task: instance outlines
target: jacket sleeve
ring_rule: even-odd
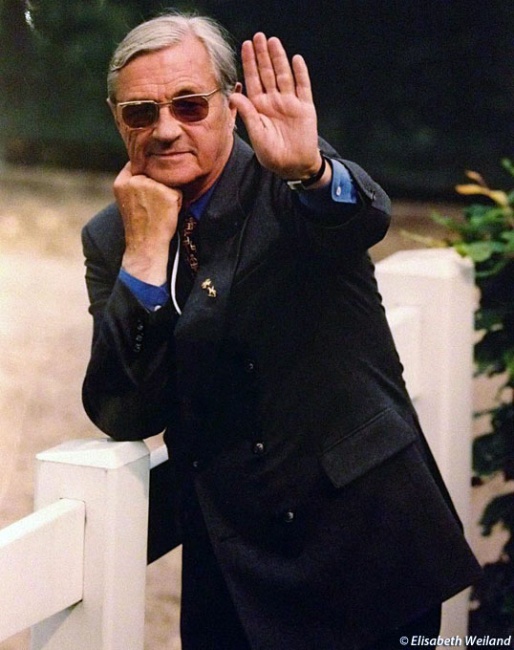
[[[119,265],[101,252],[105,249],[112,253],[108,244],[95,229],[86,226],[82,233],[83,248],[86,260],[86,282],[90,303],[89,310],[93,317],[93,340],[90,360],[87,369],[82,392],[84,408],[92,421],[103,431],[117,440],[130,440],[141,439],[161,432],[169,421],[174,404],[174,352],[172,335],[176,317],[169,303],[156,312],[150,312],[141,305],[126,286],[118,278]]]
[[[338,259],[356,254],[361,254],[383,239],[389,227],[391,204],[389,198],[382,188],[356,163],[344,159],[329,145],[320,138],[320,150],[329,158],[338,160],[345,165],[349,172],[358,194],[357,204],[333,203],[329,209],[324,206],[323,212],[308,210],[297,201],[301,217],[302,226],[306,228],[309,239],[328,256]]]

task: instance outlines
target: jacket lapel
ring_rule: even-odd
[[[214,343],[222,337],[229,295],[239,258],[240,244],[244,233],[246,216],[252,195],[251,188],[248,184],[255,175],[247,173],[247,167],[253,163],[254,155],[249,146],[236,136],[232,153],[222,174],[207,208],[198,226],[201,250],[201,260],[200,267],[190,294],[175,328],[175,338],[181,342]]]

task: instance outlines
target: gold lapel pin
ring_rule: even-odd
[[[216,298],[217,294],[217,292],[210,278],[207,278],[207,279],[203,281],[201,285],[202,289],[207,290],[208,294],[208,296],[212,298]]]

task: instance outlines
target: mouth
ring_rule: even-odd
[[[187,151],[178,151],[172,150],[170,151],[150,151],[148,154],[149,157],[154,157],[162,159],[178,159],[187,155],[191,152]]]

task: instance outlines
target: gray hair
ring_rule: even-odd
[[[235,53],[230,43],[228,32],[216,21],[209,17],[175,12],[162,15],[147,21],[137,26],[129,32],[115,50],[110,62],[107,79],[108,96],[111,101],[115,102],[117,86],[118,72],[133,59],[142,54],[162,49],[180,43],[188,36],[192,35],[202,42],[206,48],[213,65],[215,75],[222,92],[227,95],[232,92],[237,81],[237,69]]]

